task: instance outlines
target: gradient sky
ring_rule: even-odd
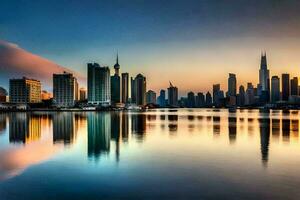
[[[294,76],[300,76],[300,1],[262,0],[238,0],[234,1],[222,0],[192,1],[188,0],[132,1],[81,1],[52,0],[48,1],[38,0],[34,1],[26,0],[2,0],[0,8],[0,39],[16,44],[26,50],[82,73],[86,75],[86,63],[94,61],[111,66],[115,63],[115,55],[118,49],[120,59],[121,71],[127,71],[134,76],[140,72],[147,76],[147,87],[157,91],[161,88],[167,88],[169,79],[179,88],[181,95],[191,90],[195,92],[211,90],[213,83],[221,83],[222,89],[226,90],[228,73],[233,72],[237,74],[238,84],[244,84],[251,81],[256,84],[258,80],[258,72],[260,55],[261,51],[267,51],[268,63],[272,75],[279,75],[287,71]]]

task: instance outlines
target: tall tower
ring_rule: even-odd
[[[259,84],[261,85],[262,89],[262,91],[269,91],[269,70],[267,68],[267,62],[266,53],[262,53],[261,57],[261,61],[259,73]]]
[[[112,77],[111,75],[111,100],[113,104],[121,102],[121,96],[120,98],[121,92],[121,82],[120,78],[119,73],[120,66],[118,62],[118,53],[116,59],[116,64],[114,65],[115,73]]]
[[[116,63],[114,66],[115,71],[115,75],[118,75],[119,77],[119,72],[120,66],[118,62],[118,54],[117,52]]]

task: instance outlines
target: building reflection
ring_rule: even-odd
[[[74,114],[71,112],[58,112],[53,115],[53,143],[62,143],[66,145],[71,144],[72,144],[75,137],[75,129],[76,129],[74,121]]]
[[[220,125],[220,117],[218,116],[213,116],[213,134],[219,135],[220,133],[220,128],[221,130]]]
[[[88,116],[88,157],[90,158],[94,158],[98,159],[102,154],[108,154],[110,150],[111,127],[111,118],[110,113],[106,112],[103,112],[99,113],[89,113]]]
[[[169,132],[176,132],[178,128],[178,115],[168,115],[168,124]]]
[[[121,118],[122,124],[122,141],[124,142],[128,142],[128,137],[129,125],[128,114],[126,113],[122,113],[122,120]]]
[[[229,139],[230,143],[234,143],[236,141],[237,125],[237,118],[235,117],[228,117],[228,123]]]
[[[116,160],[119,161],[120,153],[120,140],[121,134],[120,136],[121,122],[121,117],[120,112],[112,112],[111,115],[111,140],[115,142],[115,150]]]
[[[6,128],[6,116],[8,115],[4,114],[1,113],[0,116],[0,135]]]
[[[267,166],[268,160],[269,150],[270,132],[270,118],[261,118],[263,119],[259,119],[260,138],[261,148],[261,156],[262,162],[264,166]]]
[[[25,113],[11,113],[9,116],[9,142],[14,143],[29,143],[33,141],[39,140],[41,136],[41,116],[37,115],[30,114],[23,112]]]
[[[290,119],[282,119],[282,137],[284,142],[289,142],[290,136]]]
[[[278,139],[279,139],[280,133],[280,119],[272,119],[272,137]]]
[[[133,114],[131,117],[132,124],[131,122],[132,133],[136,136],[138,140],[142,141],[144,139],[146,131],[146,115],[142,114]]]

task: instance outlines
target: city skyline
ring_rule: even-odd
[[[26,50],[77,72],[85,76],[86,72],[85,64],[89,62],[96,62],[102,65],[113,66],[116,52],[119,50],[121,66],[133,76],[141,72],[148,78],[149,87],[158,93],[160,88],[168,87],[169,76],[173,77],[172,82],[180,87],[180,97],[190,90],[197,91],[207,91],[215,80],[220,80],[221,85],[225,85],[226,79],[222,74],[234,71],[239,78],[238,85],[247,83],[242,81],[249,78],[255,83],[259,80],[256,71],[259,64],[258,56],[262,50],[268,52],[269,66],[272,70],[270,76],[283,73],[300,75],[300,61],[298,57],[300,52],[298,36],[300,31],[297,23],[300,18],[298,11],[299,1],[263,1],[245,2],[231,1],[173,1],[171,6],[168,2],[155,1],[140,3],[127,3],[120,1],[107,2],[95,1],[84,3],[77,1],[70,3],[57,3],[13,1],[6,1],[1,9],[1,40],[15,44]],[[0,55],[3,59],[6,54],[1,46]],[[182,74],[190,79],[184,82],[181,78]],[[1,70],[7,69],[4,64],[0,63]],[[12,8],[15,12],[10,12]]]

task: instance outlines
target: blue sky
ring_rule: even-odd
[[[291,46],[292,55],[291,61],[298,51],[293,45],[299,36],[300,30],[299,22],[300,18],[300,3],[296,1],[262,0],[263,1],[231,0],[187,1],[179,0],[167,1],[163,0],[159,1],[74,1],[58,0],[47,1],[39,0],[35,1],[25,0],[2,0],[0,10],[0,39],[14,43],[29,51],[44,57],[64,66],[69,67],[83,73],[86,71],[86,62],[93,61],[112,66],[115,60],[115,54],[119,50],[121,70],[128,71],[134,75],[139,72],[149,75],[150,80],[149,87],[156,89],[167,86],[169,78],[166,74],[171,71],[181,73],[180,69],[185,68],[185,75],[195,81],[200,78],[192,73],[195,69],[199,73],[208,69],[208,60],[213,60],[217,56],[221,63],[212,63],[210,68],[214,70],[222,68],[222,72],[232,71],[237,67],[229,67],[238,64],[241,69],[250,70],[252,65],[256,65],[261,50],[267,50],[272,55],[288,54],[287,49]],[[249,60],[242,59],[240,63],[228,62],[234,54],[238,55],[242,53],[249,55]],[[193,86],[189,83],[184,90],[193,89],[207,89],[209,86]],[[161,84],[157,83],[154,72],[165,75]],[[180,81],[173,73],[175,83]],[[222,76],[211,77],[212,81]],[[286,45],[277,45],[276,41],[280,42]],[[227,77],[225,72],[223,83]]]

